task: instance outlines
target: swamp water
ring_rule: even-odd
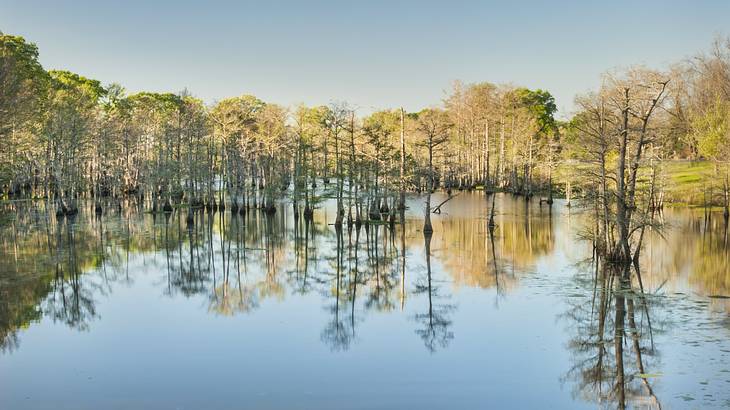
[[[335,203],[324,203],[315,211],[313,223],[294,218],[291,204],[281,203],[273,217],[254,211],[245,216],[197,214],[195,225],[188,228],[185,211],[155,216],[128,205],[97,217],[88,203],[72,221],[22,207],[0,220],[0,409],[183,409],[556,408],[722,408],[730,406],[730,245],[722,215],[686,210],[665,210],[663,234],[648,232],[640,266],[640,280],[624,283],[607,274],[607,268],[594,260],[591,243],[578,239],[586,227],[587,211],[556,202],[552,209],[502,194],[497,196],[497,228],[490,237],[487,225],[489,203],[483,193],[463,193],[443,205],[443,214],[433,216],[434,234],[428,242],[421,233],[423,198],[410,197],[403,223],[338,230],[333,226]],[[433,204],[446,198],[436,193]]]

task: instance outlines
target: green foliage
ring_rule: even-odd
[[[518,101],[532,113],[537,119],[540,133],[547,133],[557,131],[557,125],[554,116],[557,110],[554,98],[548,91],[539,89],[533,91],[526,88],[518,88],[515,92]]]
[[[70,91],[82,93],[85,97],[90,99],[95,105],[102,97],[106,95],[106,91],[98,80],[90,79],[68,71],[58,70],[52,70],[48,72],[52,80],[53,89]]]
[[[703,113],[701,113],[694,118],[691,124],[693,132],[699,143],[699,152],[703,157],[719,160],[727,161],[730,157],[730,102],[718,100]]]
[[[31,110],[36,107],[48,82],[48,76],[38,60],[38,50],[35,44],[26,42],[22,36],[0,35],[0,121],[0,127],[7,126],[11,117],[19,115],[25,110]]]
[[[400,116],[399,112],[392,110],[387,110],[383,111],[376,111],[369,116],[364,118],[362,125],[363,132],[371,143],[380,147],[384,147],[390,145],[394,142],[394,137],[400,129]]]
[[[577,159],[582,157],[586,157],[586,150],[590,149],[590,147],[580,142],[581,131],[585,128],[585,123],[590,120],[585,112],[579,112],[569,120],[564,122],[557,122],[556,124],[559,130],[559,134],[561,135],[562,149],[562,154],[565,159]]]
[[[142,108],[165,111],[179,110],[182,105],[182,99],[179,95],[172,93],[139,92],[139,93],[131,95],[129,98],[130,103],[135,107]]]
[[[7,184],[11,179],[19,164],[30,150],[32,145],[31,141],[40,128],[41,118],[49,77],[42,67],[38,60],[38,50],[35,44],[29,43],[19,36],[5,35],[0,34],[0,141],[0,186]]]
[[[329,111],[328,107],[324,106],[307,107],[302,105],[302,106],[297,107],[295,114],[295,121],[297,125],[297,133],[301,143],[306,147],[312,147],[314,143],[315,138],[325,133],[326,121]]]

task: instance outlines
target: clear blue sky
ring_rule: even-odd
[[[341,99],[368,111],[401,105],[410,111],[440,103],[453,80],[511,83],[552,91],[563,116],[573,108],[574,95],[596,87],[605,70],[639,63],[659,68],[708,48],[715,34],[730,35],[730,1],[621,1],[484,1],[254,1],[66,1],[0,0],[0,31],[21,35],[38,44],[44,67],[67,69],[105,82],[119,82],[130,91],[177,91],[186,88],[207,102],[244,93],[254,94],[265,100],[286,105],[298,103],[322,104]]]

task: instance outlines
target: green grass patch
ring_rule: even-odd
[[[719,178],[716,177],[714,164],[708,161],[668,161],[662,164],[664,174],[666,178],[665,182],[666,200],[668,204],[680,206],[700,206],[704,204],[705,198],[705,191],[712,187],[714,188],[716,194],[719,193]]]

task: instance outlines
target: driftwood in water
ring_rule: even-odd
[[[448,195],[450,196],[432,209],[432,213],[436,214],[440,214],[441,212],[441,208],[445,203],[459,195],[458,193],[455,195]]]

